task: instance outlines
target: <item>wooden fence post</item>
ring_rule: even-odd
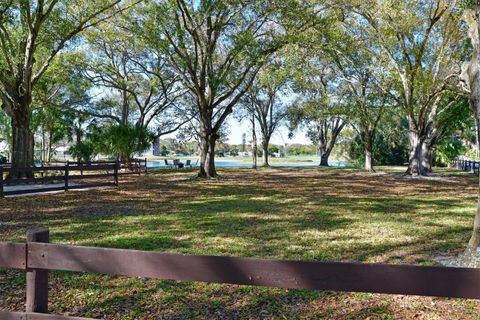
[[[67,160],[67,163],[65,167],[65,191],[68,191],[69,183],[69,164]]]
[[[148,173],[147,168],[147,164],[148,160],[149,159],[145,158],[145,173],[146,175]]]
[[[4,172],[3,165],[0,165],[0,197],[4,197],[4,176],[3,178]]]
[[[48,270],[38,269],[27,269],[26,284],[26,312],[44,313],[48,313]],[[45,228],[34,228],[27,231],[27,262],[28,260],[28,243],[31,242],[49,243],[49,230]]]
[[[114,185],[117,186],[119,185],[118,176],[119,165],[120,165],[119,161],[117,160],[114,166]]]

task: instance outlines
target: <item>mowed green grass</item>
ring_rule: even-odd
[[[436,176],[425,179],[411,179],[400,176],[402,168],[380,168],[378,174],[366,174],[354,169],[313,168],[305,169],[223,169],[219,180],[204,181],[193,179],[194,172],[187,170],[158,170],[145,176],[130,176],[122,179],[120,188],[14,198],[0,199],[0,240],[24,241],[27,228],[38,225],[49,227],[52,242],[82,245],[182,253],[305,260],[404,263],[431,265],[437,255],[454,255],[462,252],[469,237],[476,203],[476,177],[442,169]],[[51,311],[55,313],[111,319],[411,319],[480,319],[480,302],[469,300],[305,291],[205,284],[55,272],[51,279]],[[4,269],[0,274],[0,308],[22,311],[24,300],[24,273]]]

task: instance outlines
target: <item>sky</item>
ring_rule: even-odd
[[[242,136],[245,132],[247,135],[247,144],[251,139],[251,127],[248,119],[240,123],[233,118],[227,120],[230,132],[228,144],[242,144]],[[281,145],[288,144],[311,144],[311,141],[305,136],[305,132],[300,130],[296,133],[292,139],[288,138],[289,131],[285,126],[281,126],[274,134],[271,140],[271,144]],[[257,139],[259,143],[261,139],[261,135],[257,127]]]
[[[272,144],[278,145],[293,144],[313,144],[306,136],[305,130],[298,130],[290,140],[289,137],[289,131],[285,125],[279,127],[273,135],[270,142]],[[251,131],[252,133],[251,125],[249,120],[245,120],[241,123],[233,117],[231,116],[226,120],[230,131],[228,144],[242,144],[242,136],[245,132],[247,135],[247,142],[251,141]],[[281,104],[286,106],[291,104],[298,96],[292,92],[285,93],[280,92],[279,95],[278,100]],[[259,143],[261,140],[261,134],[257,124],[257,139]]]

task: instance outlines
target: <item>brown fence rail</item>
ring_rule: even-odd
[[[281,288],[414,295],[480,299],[480,269],[466,268],[432,267],[405,265],[371,264],[253,259],[245,258],[176,254],[141,251],[50,244],[48,229],[37,228],[28,232],[26,244],[20,244],[0,242],[0,267],[22,269],[27,271],[27,292],[26,313],[48,313],[48,270],[56,270],[163,279],[186,281],[196,281]],[[34,318],[38,315],[30,315],[26,319],[79,319],[46,315],[42,318]]]
[[[76,166],[80,168],[84,166],[88,166],[97,165],[95,166],[104,165],[113,165],[118,163],[119,167],[119,175],[132,174],[138,174],[147,173],[148,159],[137,159],[136,158],[126,161],[107,160],[99,161],[82,162],[80,161],[64,161],[42,162],[40,167],[47,167],[52,165],[57,166],[66,166],[64,165]]]
[[[23,170],[32,172],[33,178],[6,180],[5,177],[12,171],[11,167],[0,166],[0,197],[36,193],[40,193],[58,191],[64,191],[97,187],[118,186],[120,163],[115,163],[87,165],[68,164],[61,166],[47,166],[27,168]],[[5,186],[31,186],[31,188],[27,188],[15,190],[5,190]],[[95,181],[88,183],[83,181],[87,180],[102,179],[107,178],[112,180],[105,182],[99,182]],[[82,179],[82,184],[74,185],[71,183]],[[57,186],[50,186],[48,185],[56,182]],[[84,176],[84,171],[90,172]],[[40,184],[43,188],[37,188]]]
[[[454,165],[460,170],[467,172],[469,172],[478,176],[479,175],[480,167],[480,162],[471,160],[463,160],[458,159],[454,160]]]
[[[25,313],[11,312],[1,311],[0,309],[0,319],[3,320],[96,320],[94,319],[84,318],[65,316],[60,316],[47,314],[35,313]]]

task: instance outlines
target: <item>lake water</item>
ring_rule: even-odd
[[[251,167],[253,163],[238,161],[224,161],[220,160],[215,162],[216,167],[228,167],[232,168],[241,167]],[[289,163],[288,162],[280,164],[276,164],[274,163],[270,165],[273,167],[315,167],[319,165],[319,162],[293,162]],[[165,167],[164,160],[160,161],[148,161],[148,167],[152,168]],[[331,161],[329,164],[332,167],[343,167],[348,166],[346,162]],[[173,164],[172,160],[168,160],[169,164]],[[181,162],[185,163],[185,160],[181,160]],[[195,165],[195,160],[191,162]],[[258,165],[261,166],[261,160]]]

